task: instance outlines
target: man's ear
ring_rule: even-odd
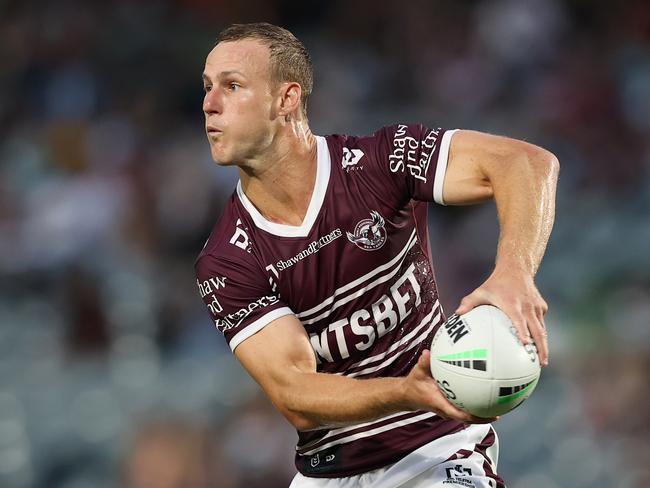
[[[301,96],[302,90],[300,84],[296,82],[285,82],[280,85],[279,96],[280,100],[278,114],[280,116],[284,116],[285,118],[290,117],[296,112],[300,112],[301,106]]]

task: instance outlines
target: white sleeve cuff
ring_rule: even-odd
[[[229,346],[233,352],[238,345],[261,330],[270,323],[276,319],[286,315],[293,314],[293,311],[288,307],[282,307],[271,311],[259,318],[237,333],[233,337],[229,342]]]
[[[452,136],[459,129],[455,129],[451,130],[447,130],[444,134],[441,141],[435,174],[433,188],[433,197],[435,202],[442,205],[446,205],[443,199],[443,188],[448,162],[449,152]]]

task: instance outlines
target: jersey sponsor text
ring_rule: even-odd
[[[309,256],[319,251],[323,247],[331,243],[335,240],[342,236],[342,231],[339,227],[333,230],[333,231],[317,240],[311,242],[308,247],[294,256],[286,260],[279,260],[276,264],[277,269],[281,271],[289,268]]]
[[[271,295],[265,296],[258,299],[237,311],[227,315],[223,319],[217,318],[215,321],[215,326],[222,332],[238,327],[246,317],[247,317],[254,311],[259,308],[263,308],[274,304],[279,301],[278,297]]]
[[[350,357],[350,350],[363,351],[372,346],[375,341],[394,329],[410,315],[413,309],[421,303],[421,288],[415,275],[415,266],[413,262],[408,268],[390,288],[389,293],[385,294],[370,306],[356,311],[348,318],[344,318],[333,322],[319,333],[310,333],[310,341],[319,363],[323,361],[332,362]],[[336,349],[330,346],[336,344]]]

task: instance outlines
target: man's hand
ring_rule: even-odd
[[[444,418],[458,420],[467,423],[488,423],[497,420],[497,418],[482,418],[474,416],[458,408],[448,401],[444,395],[440,390],[430,371],[430,352],[426,349],[421,355],[417,363],[411,371],[408,376],[404,378],[403,388],[405,389],[403,394],[406,399],[406,409],[411,410],[421,410],[432,411]]]
[[[494,305],[503,311],[513,323],[522,344],[528,344],[532,340],[537,347],[541,364],[547,367],[549,358],[546,327],[544,321],[544,316],[548,310],[548,306],[537,289],[531,274],[516,267],[501,266],[496,268],[490,277],[479,287],[462,299],[456,313],[460,315],[468,312],[479,305],[486,304]]]

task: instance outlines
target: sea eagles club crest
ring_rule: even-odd
[[[360,248],[368,251],[380,249],[385,243],[387,236],[384,226],[385,222],[383,218],[378,212],[373,210],[370,214],[372,218],[359,221],[355,227],[354,233],[346,232],[348,240],[356,245]]]

